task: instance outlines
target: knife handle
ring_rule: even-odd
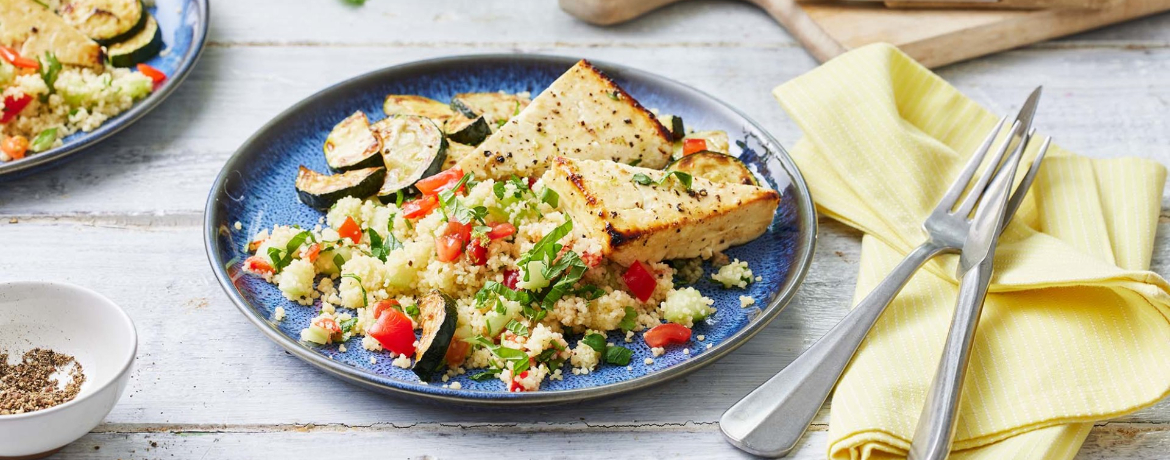
[[[909,452],[909,460],[942,460],[948,457],[957,425],[958,411],[964,381],[977,326],[990,280],[991,264],[990,259],[965,272],[962,278],[955,311],[939,364],[916,428]]]

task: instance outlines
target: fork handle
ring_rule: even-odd
[[[733,445],[752,454],[769,457],[781,457],[793,450],[864,339],[882,313],[918,269],[926,262],[946,249],[928,241],[915,249],[904,259],[852,310],[840,322],[783,370],[743,398],[724,413],[720,421],[720,427],[725,436]]]
[[[990,279],[991,267],[990,262],[985,262],[965,273],[962,279],[953,317],[937,370],[927,394],[927,398],[919,418],[908,456],[909,460],[944,460],[949,454],[957,424],[959,405],[976,329],[981,313]]]

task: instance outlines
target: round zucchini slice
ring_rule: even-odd
[[[137,35],[145,25],[147,14],[141,0],[70,0],[62,3],[57,13],[69,24],[101,45],[109,45],[123,41]]]
[[[325,159],[330,168],[336,171],[342,171],[380,166],[382,164],[381,153],[383,144],[380,139],[374,135],[367,117],[363,112],[357,111],[336,125],[328,136],[323,147]]]
[[[374,195],[383,183],[385,176],[385,168],[377,167],[353,170],[334,175],[327,175],[318,173],[300,165],[295,184],[299,199],[307,205],[319,210],[326,210],[339,200],[348,196],[363,198]]]
[[[713,182],[726,183],[735,183],[759,186],[758,182],[754,175],[738,158],[721,153],[709,151],[702,151],[680,158],[667,166],[667,171],[679,171],[688,173],[695,177],[699,177]]]
[[[447,135],[450,140],[461,144],[474,146],[479,144],[489,136],[492,132],[490,126],[484,117],[480,116],[473,118],[458,116],[448,120],[446,124],[446,129]]]
[[[429,118],[441,125],[457,115],[448,105],[426,97],[414,95],[398,95],[392,94],[385,97],[383,108],[387,118],[402,115],[415,115]]]
[[[378,192],[378,197],[384,204],[393,201],[399,191],[412,195],[416,190],[413,186],[419,179],[436,174],[442,170],[448,144],[443,134],[433,121],[425,117],[410,115],[400,115],[379,121],[372,125],[371,129],[382,145],[381,156],[387,171],[384,183]]]
[[[500,92],[483,92],[479,93],[458,93],[451,99],[451,107],[465,116],[471,118],[483,116],[490,126],[497,127],[501,125],[524,109],[530,102],[529,98],[519,95]]]
[[[457,308],[454,300],[442,292],[435,290],[430,293],[419,301],[419,320],[422,330],[418,343],[413,371],[423,381],[429,381],[443,365],[444,358],[457,329]]]
[[[111,64],[116,67],[132,67],[137,64],[145,62],[159,54],[163,46],[162,34],[155,18],[146,14],[146,24],[139,33],[121,42],[108,46],[107,53]]]

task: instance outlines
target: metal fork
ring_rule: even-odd
[[[782,457],[794,448],[870,330],[887,307],[919,268],[936,255],[960,252],[970,228],[970,217],[1008,149],[1014,142],[1021,153],[1030,135],[1030,126],[1041,92],[1039,86],[1031,94],[1020,110],[1007,136],[998,147],[988,166],[960,204],[959,199],[986,156],[1006,121],[1006,117],[1000,120],[972,156],[923,225],[928,238],[893,269],[890,274],[832,329],[789,365],[727,410],[720,419],[720,427],[727,440],[738,448],[756,455],[771,457]],[[1036,161],[1008,201],[1004,221],[1010,220],[1021,203],[1035,177],[1040,161]]]

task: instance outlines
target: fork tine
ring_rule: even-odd
[[[1046,137],[1039,150],[1028,171],[1010,198],[1004,216],[1004,223],[1003,227],[1006,228],[1006,224],[1010,221],[1018,209],[1029,190],[1034,180],[1038,173],[1039,168],[1051,143],[1051,137]],[[1034,129],[1028,135],[1029,138],[1033,135]]]
[[[1004,116],[998,122],[978,148],[974,152],[971,157],[958,176],[936,206],[935,213],[948,213],[954,206],[963,191],[974,175],[989,150],[992,143],[1000,132],[1008,117]]]
[[[964,217],[968,216],[984,193],[985,189],[998,169],[1000,164],[1009,148],[1022,129],[1022,124],[1018,121],[1013,124],[1011,129],[988,166],[980,177],[972,187],[969,193],[953,214]],[[1019,145],[1024,145],[1023,138]]]

